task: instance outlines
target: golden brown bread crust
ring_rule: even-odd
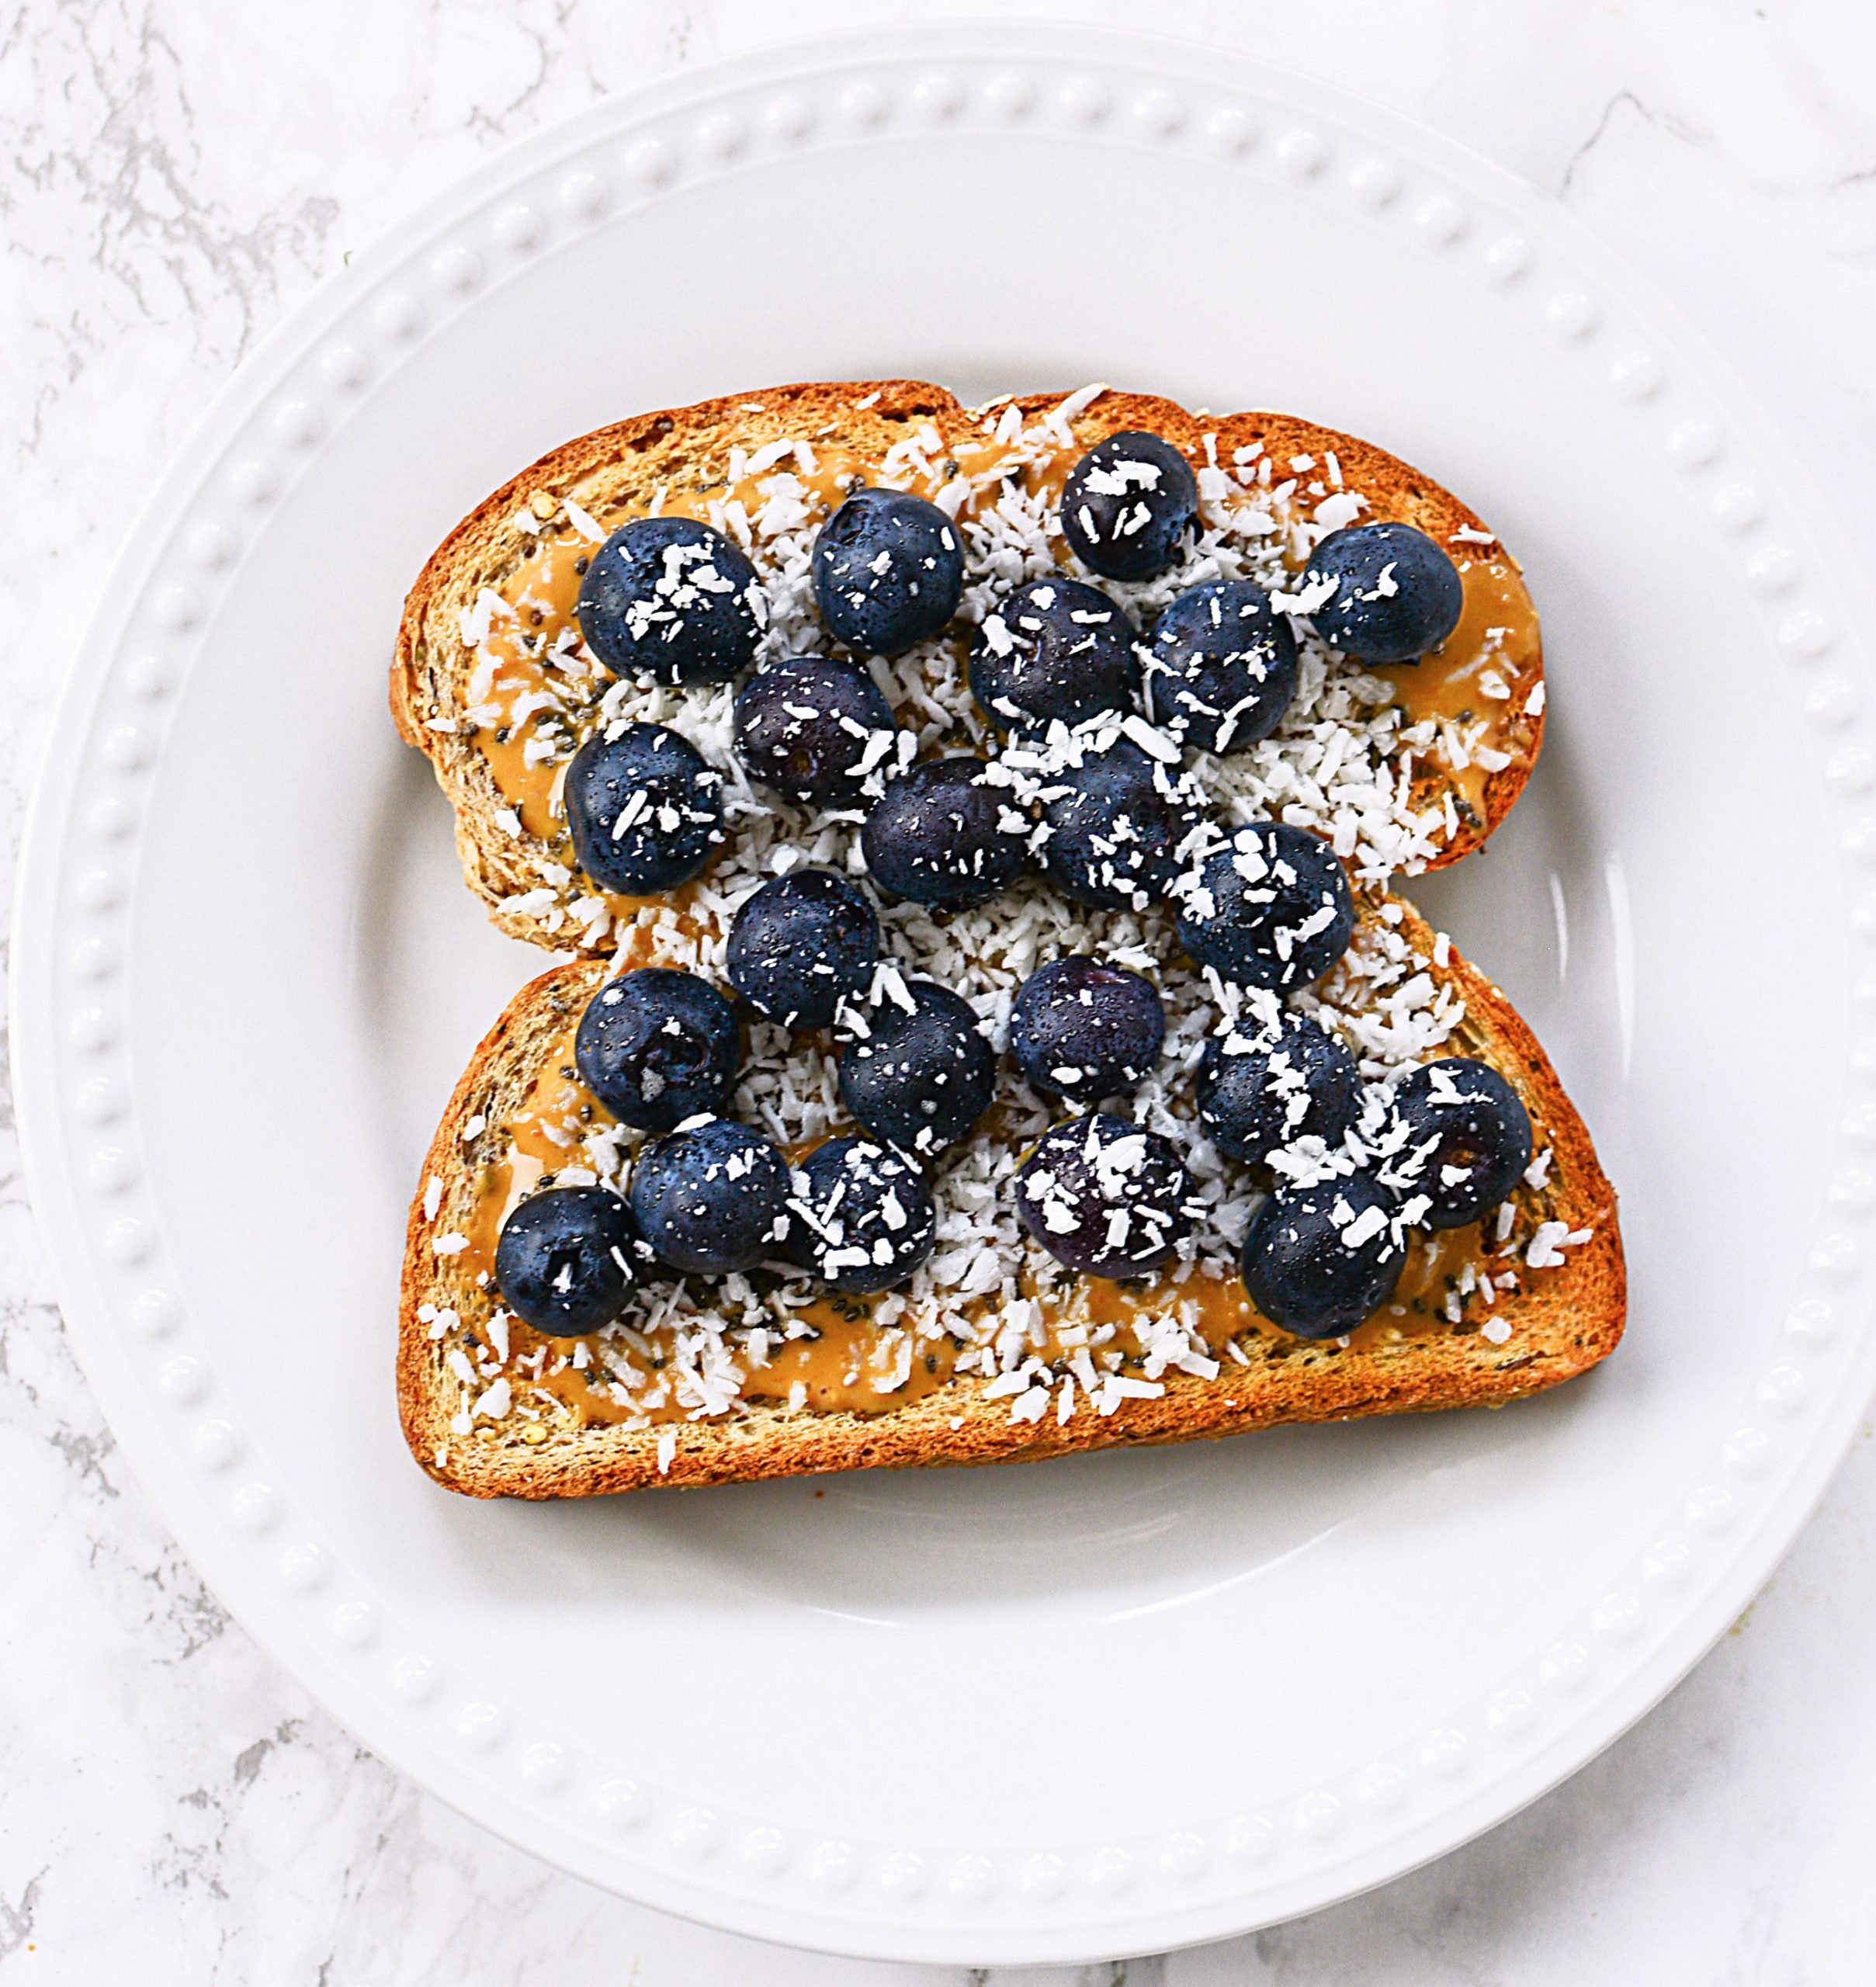
[[[1129,1400],[1105,1418],[1082,1400],[1065,1425],[1017,1423],[1006,1399],[984,1399],[985,1379],[959,1379],[906,1406],[871,1416],[751,1404],[723,1421],[675,1423],[676,1451],[661,1472],[658,1430],[601,1427],[552,1433],[536,1448],[506,1432],[463,1438],[450,1425],[466,1393],[416,1313],[422,1305],[472,1302],[459,1257],[437,1257],[430,1244],[437,1233],[466,1227],[480,1169],[505,1149],[501,1125],[530,1089],[543,1053],[605,976],[604,962],[579,959],[552,969],[520,991],[482,1043],[456,1089],[431,1148],[407,1226],[397,1375],[402,1423],[414,1456],[440,1484],[475,1496],[572,1497],[660,1485],[691,1486],[852,1469],[1029,1461],[1082,1449],[1215,1437],[1285,1422],[1326,1421],[1373,1414],[1503,1404],[1569,1379],[1607,1356],[1621,1338],[1625,1314],[1625,1271],[1614,1197],[1585,1128],[1537,1041],[1501,992],[1454,950],[1434,976],[1456,987],[1467,1007],[1449,1049],[1486,1059],[1516,1086],[1555,1155],[1548,1187],[1518,1193],[1538,1214],[1593,1233],[1556,1267],[1526,1273],[1526,1287],[1501,1301],[1496,1313],[1513,1326],[1508,1343],[1492,1344],[1475,1330],[1434,1332],[1347,1350],[1267,1333],[1244,1341],[1251,1364],[1210,1381],[1170,1372],[1162,1397]],[[1431,954],[1433,935],[1404,903],[1402,928],[1417,949]],[[423,1184],[434,1177],[444,1184],[435,1218],[424,1214]],[[479,1115],[487,1125],[466,1140],[464,1127]]]
[[[390,704],[401,737],[427,754],[454,810],[457,848],[468,882],[505,931],[557,950],[567,948],[567,933],[547,929],[536,914],[502,909],[502,900],[530,892],[540,881],[528,860],[536,845],[501,831],[494,817],[506,805],[484,756],[456,726],[464,713],[471,654],[461,641],[459,612],[511,574],[530,543],[512,518],[535,491],[574,500],[595,517],[612,521],[648,508],[659,486],[722,483],[732,446],[753,452],[769,441],[832,433],[862,456],[878,459],[915,422],[931,424],[949,446],[983,441],[973,414],[942,387],[916,380],[796,383],[638,415],[562,444],[491,494],[452,532],[426,564],[407,598],[390,674]],[[1084,448],[1122,429],[1149,428],[1202,462],[1205,436],[1214,435],[1221,457],[1256,442],[1279,462],[1296,455],[1335,453],[1347,486],[1368,499],[1371,518],[1410,522],[1446,545],[1455,532],[1489,530],[1459,499],[1415,469],[1368,442],[1285,414],[1254,411],[1202,418],[1160,397],[1108,390],[1096,397],[1070,424]],[[1486,780],[1482,820],[1462,811],[1458,828],[1427,867],[1441,869],[1479,847],[1509,810],[1528,777],[1541,745],[1543,714],[1521,709],[1507,716],[1508,764]],[[1436,767],[1421,765],[1413,785],[1418,805],[1437,804],[1445,778]],[[1027,418],[1061,404],[1061,393],[1014,396]]]

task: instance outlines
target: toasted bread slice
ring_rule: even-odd
[[[803,1399],[737,1397],[712,1411],[668,1399],[657,1412],[595,1420],[589,1408],[606,1399],[569,1361],[568,1341],[538,1340],[500,1313],[489,1267],[501,1210],[522,1191],[516,1137],[547,1087],[566,1126],[591,1125],[605,1113],[562,1073],[570,1028],[614,962],[579,958],[546,973],[519,992],[475,1054],[439,1125],[408,1224],[397,1368],[402,1422],[414,1455],[438,1482],[468,1495],[547,1498],[847,1469],[1032,1460],[1083,1449],[1215,1436],[1283,1423],[1503,1403],[1556,1385],[1606,1358],[1624,1329],[1626,1278],[1614,1198],[1583,1126],[1538,1044],[1502,994],[1398,898],[1367,898],[1354,952],[1322,987],[1315,1011],[1358,1046],[1368,1073],[1387,1067],[1392,1052],[1383,994],[1411,983],[1426,1025],[1398,1063],[1457,1052],[1488,1061],[1514,1085],[1531,1113],[1538,1158],[1497,1219],[1432,1238],[1419,1233],[1396,1300],[1343,1342],[1296,1340],[1257,1317],[1219,1241],[1192,1274],[1140,1288],[1063,1281],[1034,1248],[1026,1280],[1047,1333],[1126,1307],[1132,1320],[1172,1313],[1199,1290],[1206,1356],[1156,1370],[1124,1333],[1130,1389],[1045,1388],[1039,1413],[1018,1377],[951,1371],[917,1392],[903,1382],[827,1407]],[[747,1322],[764,1300],[738,1292],[719,1344],[749,1367]],[[1175,1026],[1163,1103],[1191,1114]],[[622,1165],[625,1135],[601,1134],[576,1156]],[[626,1355],[648,1373],[664,1327],[653,1327]],[[806,1313],[824,1331],[843,1329],[824,1309]],[[942,1207],[952,1186],[941,1167],[934,1186]],[[993,1292],[982,1309],[1011,1308]]]
[[[1302,686],[1277,735],[1248,752],[1203,762],[1208,783],[1249,815],[1276,815],[1325,834],[1366,883],[1446,865],[1480,844],[1513,804],[1541,744],[1544,693],[1538,626],[1514,561],[1475,515],[1427,477],[1368,442],[1283,414],[1194,414],[1166,399],[1101,389],[1007,398],[973,411],[932,383],[889,380],[791,385],[639,416],[562,445],[489,496],[443,541],[407,596],[391,674],[390,706],[401,736],[428,754],[453,807],[464,874],[503,930],[554,949],[609,950],[658,910],[596,889],[577,872],[554,777],[602,718],[645,718],[684,730],[730,777],[732,825],[779,811],[798,837],[809,823],[744,787],[729,746],[730,690],[672,692],[614,682],[585,653],[573,614],[579,560],[630,517],[683,510],[734,533],[754,560],[772,605],[765,656],[820,647],[806,559],[813,535],[855,478],[926,493],[956,515],[967,543],[967,591],[952,632],[875,670],[923,751],[980,743],[985,723],[959,684],[971,628],[1007,587],[1055,567],[1083,573],[1055,527],[1060,481],[1079,454],[1110,433],[1145,428],[1181,448],[1199,471],[1202,534],[1191,557],[1162,579],[1136,585],[1100,581],[1146,626],[1173,594],[1202,578],[1242,573],[1279,588],[1325,531],[1358,519],[1407,521],[1436,538],[1463,568],[1467,612],[1444,648],[1417,664],[1366,671],[1305,635]],[[734,834],[716,873],[734,875],[741,851]]]

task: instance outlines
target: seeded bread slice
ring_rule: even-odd
[[[563,914],[585,887],[577,875],[542,911],[543,844],[498,820],[508,806],[466,714],[475,651],[463,641],[463,619],[486,588],[498,591],[525,561],[534,541],[518,518],[536,494],[576,503],[607,530],[651,508],[658,491],[721,487],[734,449],[753,454],[770,442],[810,438],[876,463],[909,433],[929,425],[949,449],[983,444],[981,418],[941,387],[920,381],[879,380],[788,385],[636,416],[563,444],[501,486],[456,526],[429,560],[407,598],[390,674],[390,708],[401,737],[426,754],[454,810],[456,843],[467,881],[504,931],[557,950],[569,949],[575,928]],[[1158,397],[1103,390],[1069,419],[1079,449],[1125,429],[1159,432],[1202,466],[1210,445],[1222,463],[1255,444],[1277,463],[1334,457],[1344,486],[1367,498],[1364,521],[1399,520],[1415,525],[1444,546],[1481,557],[1503,557],[1503,548],[1471,510],[1422,473],[1367,442],[1287,414],[1262,411],[1202,416]],[[1423,758],[1412,785],[1415,807],[1437,807],[1450,791],[1455,811],[1426,869],[1443,868],[1481,844],[1517,799],[1538,755],[1543,728],[1542,698],[1525,696],[1506,713],[1500,743],[1509,761],[1488,775],[1475,810],[1443,768]],[[1026,419],[1039,418],[1063,401],[1059,393],[1014,397]]]
[[[661,1485],[692,1486],[855,1469],[1030,1461],[1085,1449],[1215,1437],[1280,1423],[1506,1403],[1568,1380],[1607,1357],[1621,1338],[1626,1312],[1625,1268],[1614,1191],[1598,1163],[1588,1132],[1534,1038],[1503,994],[1454,950],[1427,969],[1464,998],[1466,1015],[1444,1051],[1486,1059],[1517,1087],[1552,1160],[1546,1184],[1516,1190],[1521,1215],[1590,1233],[1552,1267],[1521,1271],[1521,1287],[1460,1329],[1438,1329],[1371,1346],[1304,1342],[1267,1327],[1241,1340],[1249,1365],[1226,1365],[1212,1381],[1170,1371],[1163,1396],[1125,1400],[1107,1417],[1080,1399],[1066,1422],[1019,1423],[980,1376],[959,1378],[900,1407],[868,1415],[750,1403],[725,1418],[639,1428],[553,1423],[530,1445],[512,1415],[465,1436],[452,1426],[480,1389],[453,1371],[449,1356],[496,1301],[468,1274],[461,1257],[435,1253],[437,1238],[469,1228],[482,1173],[507,1150],[502,1126],[529,1095],[542,1064],[608,972],[606,961],[583,958],[554,967],[521,990],[475,1053],[439,1125],[409,1219],[402,1288],[397,1375],[403,1427],[415,1458],[442,1486],[476,1496],[570,1497]],[[1417,950],[1435,959],[1434,935],[1405,903],[1401,928]],[[455,1312],[463,1325],[439,1339],[418,1313]],[[1509,1338],[1493,1344],[1475,1328],[1482,1314],[1510,1326]],[[441,1183],[428,1212],[425,1184]]]

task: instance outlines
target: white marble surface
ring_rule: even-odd
[[[45,715],[106,560],[174,444],[258,338],[346,252],[503,141],[651,74],[827,25],[973,12],[921,0],[328,0],[321,7],[247,7],[234,0],[27,0],[0,18],[0,355],[8,497],[0,551],[6,729],[0,751],[0,874],[9,876]],[[0,1982],[265,1983],[679,1987],[908,1987],[966,1976],[820,1959],[704,1932],[602,1895],[482,1833],[362,1753],[223,1614],[124,1466],[64,1344],[22,1189],[8,1110],[0,1129]],[[1330,75],[1422,117],[1552,190],[1673,295],[1746,373],[1866,544],[1876,532],[1876,19],[1863,0],[1159,0],[1150,23]],[[1576,1780],[1482,1841],[1369,1897],[1233,1944],[1045,1978],[1201,1987],[1559,1987],[1583,1980],[1821,1987],[1868,1979],[1876,1936],[1876,1446],[1864,1440],[1768,1589],[1680,1691]],[[1049,18],[1141,19],[1123,0],[1028,6]]]

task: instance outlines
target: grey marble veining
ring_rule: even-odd
[[[0,555],[6,726],[0,747],[0,874],[9,879],[47,711],[109,557],[186,427],[273,323],[356,246],[502,143],[646,76],[812,29],[878,18],[864,0],[528,0],[494,8],[454,0],[330,0],[321,8],[241,7],[234,0],[29,0],[0,17],[0,355],[7,498]],[[0,1981],[339,1987],[962,1985],[962,1975],[817,1959],[705,1932],[604,1896],[483,1833],[365,1754],[231,1623],[183,1559],[121,1459],[64,1343],[22,1187],[9,1105],[0,1104]],[[1855,0],[1659,0],[1625,7],[1566,0],[1161,0],[1153,22],[1335,78],[1421,116],[1561,196],[1593,231],[1652,274],[1749,379],[1865,544],[1876,517],[1876,16]],[[1668,1702],[1568,1785],[1475,1844],[1369,1897],[1225,1947],[1030,1978],[1090,1987],[1560,1987],[1583,1981],[1830,1987],[1868,1978],[1876,1932],[1876,1461],[1866,1434],[1794,1552],[1747,1615]],[[1134,19],[1125,0],[1070,0],[1024,9],[1052,19]],[[974,10],[898,0],[908,19]]]

